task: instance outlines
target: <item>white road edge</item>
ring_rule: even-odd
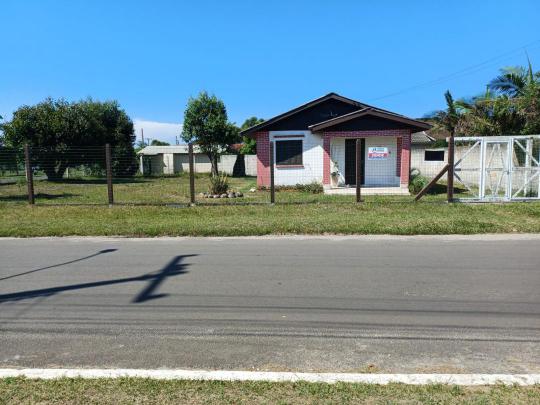
[[[23,377],[35,379],[84,378],[92,379],[101,378],[115,378],[134,377],[167,380],[195,380],[288,382],[307,381],[307,382],[332,383],[344,382],[349,383],[364,383],[385,385],[391,383],[399,383],[415,385],[442,384],[466,386],[503,384],[508,385],[531,385],[540,384],[540,374],[371,374],[349,373],[314,373],[239,371],[214,370],[150,369],[28,369],[7,369],[0,369],[0,378],[17,377]]]

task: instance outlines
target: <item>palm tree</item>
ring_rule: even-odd
[[[509,67],[501,69],[501,74],[492,80],[488,85],[490,89],[502,95],[505,95],[511,98],[522,96],[526,93],[528,87],[532,85],[540,83],[540,72],[533,72],[532,66],[528,57],[527,59],[528,63],[528,67],[526,68],[522,66]]]

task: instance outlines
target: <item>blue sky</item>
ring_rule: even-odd
[[[238,123],[253,115],[268,118],[331,91],[400,113],[415,117],[444,106],[442,93],[448,88],[457,96],[471,96],[481,91],[502,66],[526,63],[525,46],[536,70],[540,70],[540,1],[533,1],[329,1],[224,1],[24,0],[2,0],[0,32],[0,115],[7,119],[19,105],[36,103],[48,96],[74,100],[90,96],[99,100],[116,99],[134,120],[143,125],[148,136],[171,140],[178,127],[159,123],[181,123],[187,99],[204,89],[214,93],[226,102],[230,119]]]

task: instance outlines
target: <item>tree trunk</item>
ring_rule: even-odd
[[[62,179],[65,172],[68,166],[68,162],[61,162],[59,163],[55,163],[43,165],[43,170],[45,173],[49,181],[58,181]]]
[[[207,155],[211,163],[211,172],[212,176],[216,176],[219,174],[218,167],[218,156],[219,155],[215,154],[208,153]]]

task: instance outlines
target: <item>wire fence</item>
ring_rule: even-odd
[[[306,145],[305,141],[294,139],[272,140],[267,150],[259,151],[256,176],[210,175],[210,166],[198,165],[191,145],[188,154],[180,159],[160,163],[174,168],[167,176],[155,170],[144,170],[148,163],[143,156],[138,156],[132,149],[119,146],[77,147],[54,149],[28,147],[21,149],[1,147],[0,152],[0,202],[48,205],[78,204],[91,205],[111,205],[115,204],[188,206],[194,205],[301,204],[351,204],[359,202],[413,202],[421,197],[428,202],[443,202],[459,200],[477,200],[481,169],[488,174],[489,181],[508,175],[496,161],[489,170],[483,169],[474,140],[458,140],[453,155],[449,147],[431,148],[425,145],[406,148],[395,139],[334,139],[325,150],[322,160],[317,145]],[[516,172],[513,176],[512,195],[522,198],[538,198],[540,183],[540,139],[512,139],[514,157],[503,146],[493,143],[485,147],[484,156],[495,147],[500,155],[514,161]],[[448,192],[448,172],[455,168],[454,183]],[[494,193],[499,193],[491,183],[482,187]],[[154,156],[154,169],[158,166]]]

